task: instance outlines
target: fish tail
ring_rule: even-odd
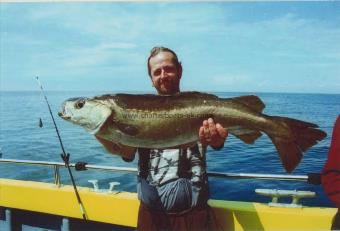
[[[281,124],[290,130],[291,138],[289,139],[280,136],[270,135],[269,136],[274,144],[280,156],[282,162],[287,172],[291,172],[295,169],[302,159],[303,153],[307,151],[311,147],[316,144],[327,136],[327,135],[324,131],[320,130],[316,124],[306,122],[294,119],[283,117],[275,117],[275,116],[271,118],[276,122]]]

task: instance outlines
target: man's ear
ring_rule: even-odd
[[[181,79],[182,75],[182,69],[183,71],[182,67],[181,62],[179,62],[178,67],[179,79]]]

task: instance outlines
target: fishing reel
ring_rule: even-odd
[[[84,171],[88,170],[86,167],[86,165],[89,163],[85,162],[77,162],[75,165],[75,170],[78,171]]]

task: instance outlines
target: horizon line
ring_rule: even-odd
[[[221,90],[215,91],[207,90],[205,91],[195,90],[192,90],[188,91],[180,91],[183,92],[196,92],[217,93],[241,93],[250,94],[257,93],[262,94],[260,93],[271,94],[313,94],[332,95],[340,95],[340,93],[330,92],[282,92],[262,91],[219,91]],[[117,93],[133,93],[152,94],[156,94],[156,91],[152,91],[134,90],[45,90],[45,92],[99,92],[99,91],[104,93],[108,92]],[[0,89],[0,92],[8,93],[11,92],[40,92],[40,90],[27,90],[29,89],[23,90],[18,89],[16,90],[4,90]]]

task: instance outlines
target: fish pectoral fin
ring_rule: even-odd
[[[179,148],[183,149],[190,148],[197,144],[197,141],[192,141],[194,142],[191,142],[183,144],[173,147],[174,148]]]
[[[262,135],[261,132],[254,130],[249,129],[239,126],[234,126],[236,127],[232,127],[228,128],[228,132],[230,133],[244,142],[244,143],[249,144],[253,144],[255,141],[257,139]]]
[[[250,95],[246,96],[242,96],[233,98],[233,100],[237,101],[245,105],[246,105],[252,109],[257,112],[262,112],[265,107],[265,105],[259,97],[253,95]]]
[[[135,136],[139,133],[139,129],[137,127],[130,124],[128,124],[122,123],[118,121],[114,121],[115,126],[122,132],[126,134],[131,136]]]

